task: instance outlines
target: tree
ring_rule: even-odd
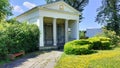
[[[77,10],[81,12],[83,11],[84,7],[88,4],[89,0],[61,0],[64,1],[70,5]],[[47,3],[53,3],[51,2],[62,1],[60,0],[46,0]],[[83,16],[80,16],[80,20],[82,17]]]
[[[18,24],[19,22],[19,24],[21,23],[14,18],[10,18],[12,19],[6,20],[8,24],[9,23],[14,24]]]
[[[120,30],[119,32],[120,28],[120,22],[119,18],[120,20],[120,15],[119,10],[120,12],[120,0],[102,0],[102,6],[97,10],[99,11],[97,15],[96,21],[98,21],[98,23],[105,24],[108,30],[112,30],[115,31],[117,35],[120,34]]]
[[[11,11],[12,7],[10,5],[8,0],[1,0],[0,3],[0,21],[1,21],[7,17],[8,16],[12,15]]]

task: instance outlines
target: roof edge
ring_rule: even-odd
[[[81,15],[79,11],[74,8],[65,2],[63,1],[59,1],[51,3],[38,6],[35,7],[31,9],[26,11],[19,15],[14,18],[16,18],[25,14],[33,10],[38,9],[40,8],[38,7],[42,7],[56,3],[62,2],[63,3],[68,6],[74,10],[80,14],[78,15]]]

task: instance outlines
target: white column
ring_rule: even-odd
[[[71,36],[73,40],[79,40],[79,21],[75,20],[71,25]]]
[[[65,23],[65,42],[68,42],[68,20],[66,18]]]
[[[43,47],[44,45],[44,25],[43,18],[44,17],[40,16],[37,21],[38,26],[40,31],[39,42],[39,47]]]
[[[56,46],[57,44],[57,29],[56,18],[54,18],[53,21],[53,45]]]
[[[77,40],[79,40],[79,20],[76,21],[77,33]]]

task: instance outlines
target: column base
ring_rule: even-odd
[[[41,47],[39,48],[40,52],[42,50],[55,50],[59,48],[56,46],[46,46],[45,47]]]
[[[57,44],[52,44],[55,46],[57,46]]]

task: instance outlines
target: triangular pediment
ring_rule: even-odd
[[[58,10],[63,11],[76,13],[79,13],[79,11],[78,11],[66,3],[62,1],[58,1],[60,2],[57,2],[49,4],[42,6],[42,7],[50,9]]]

